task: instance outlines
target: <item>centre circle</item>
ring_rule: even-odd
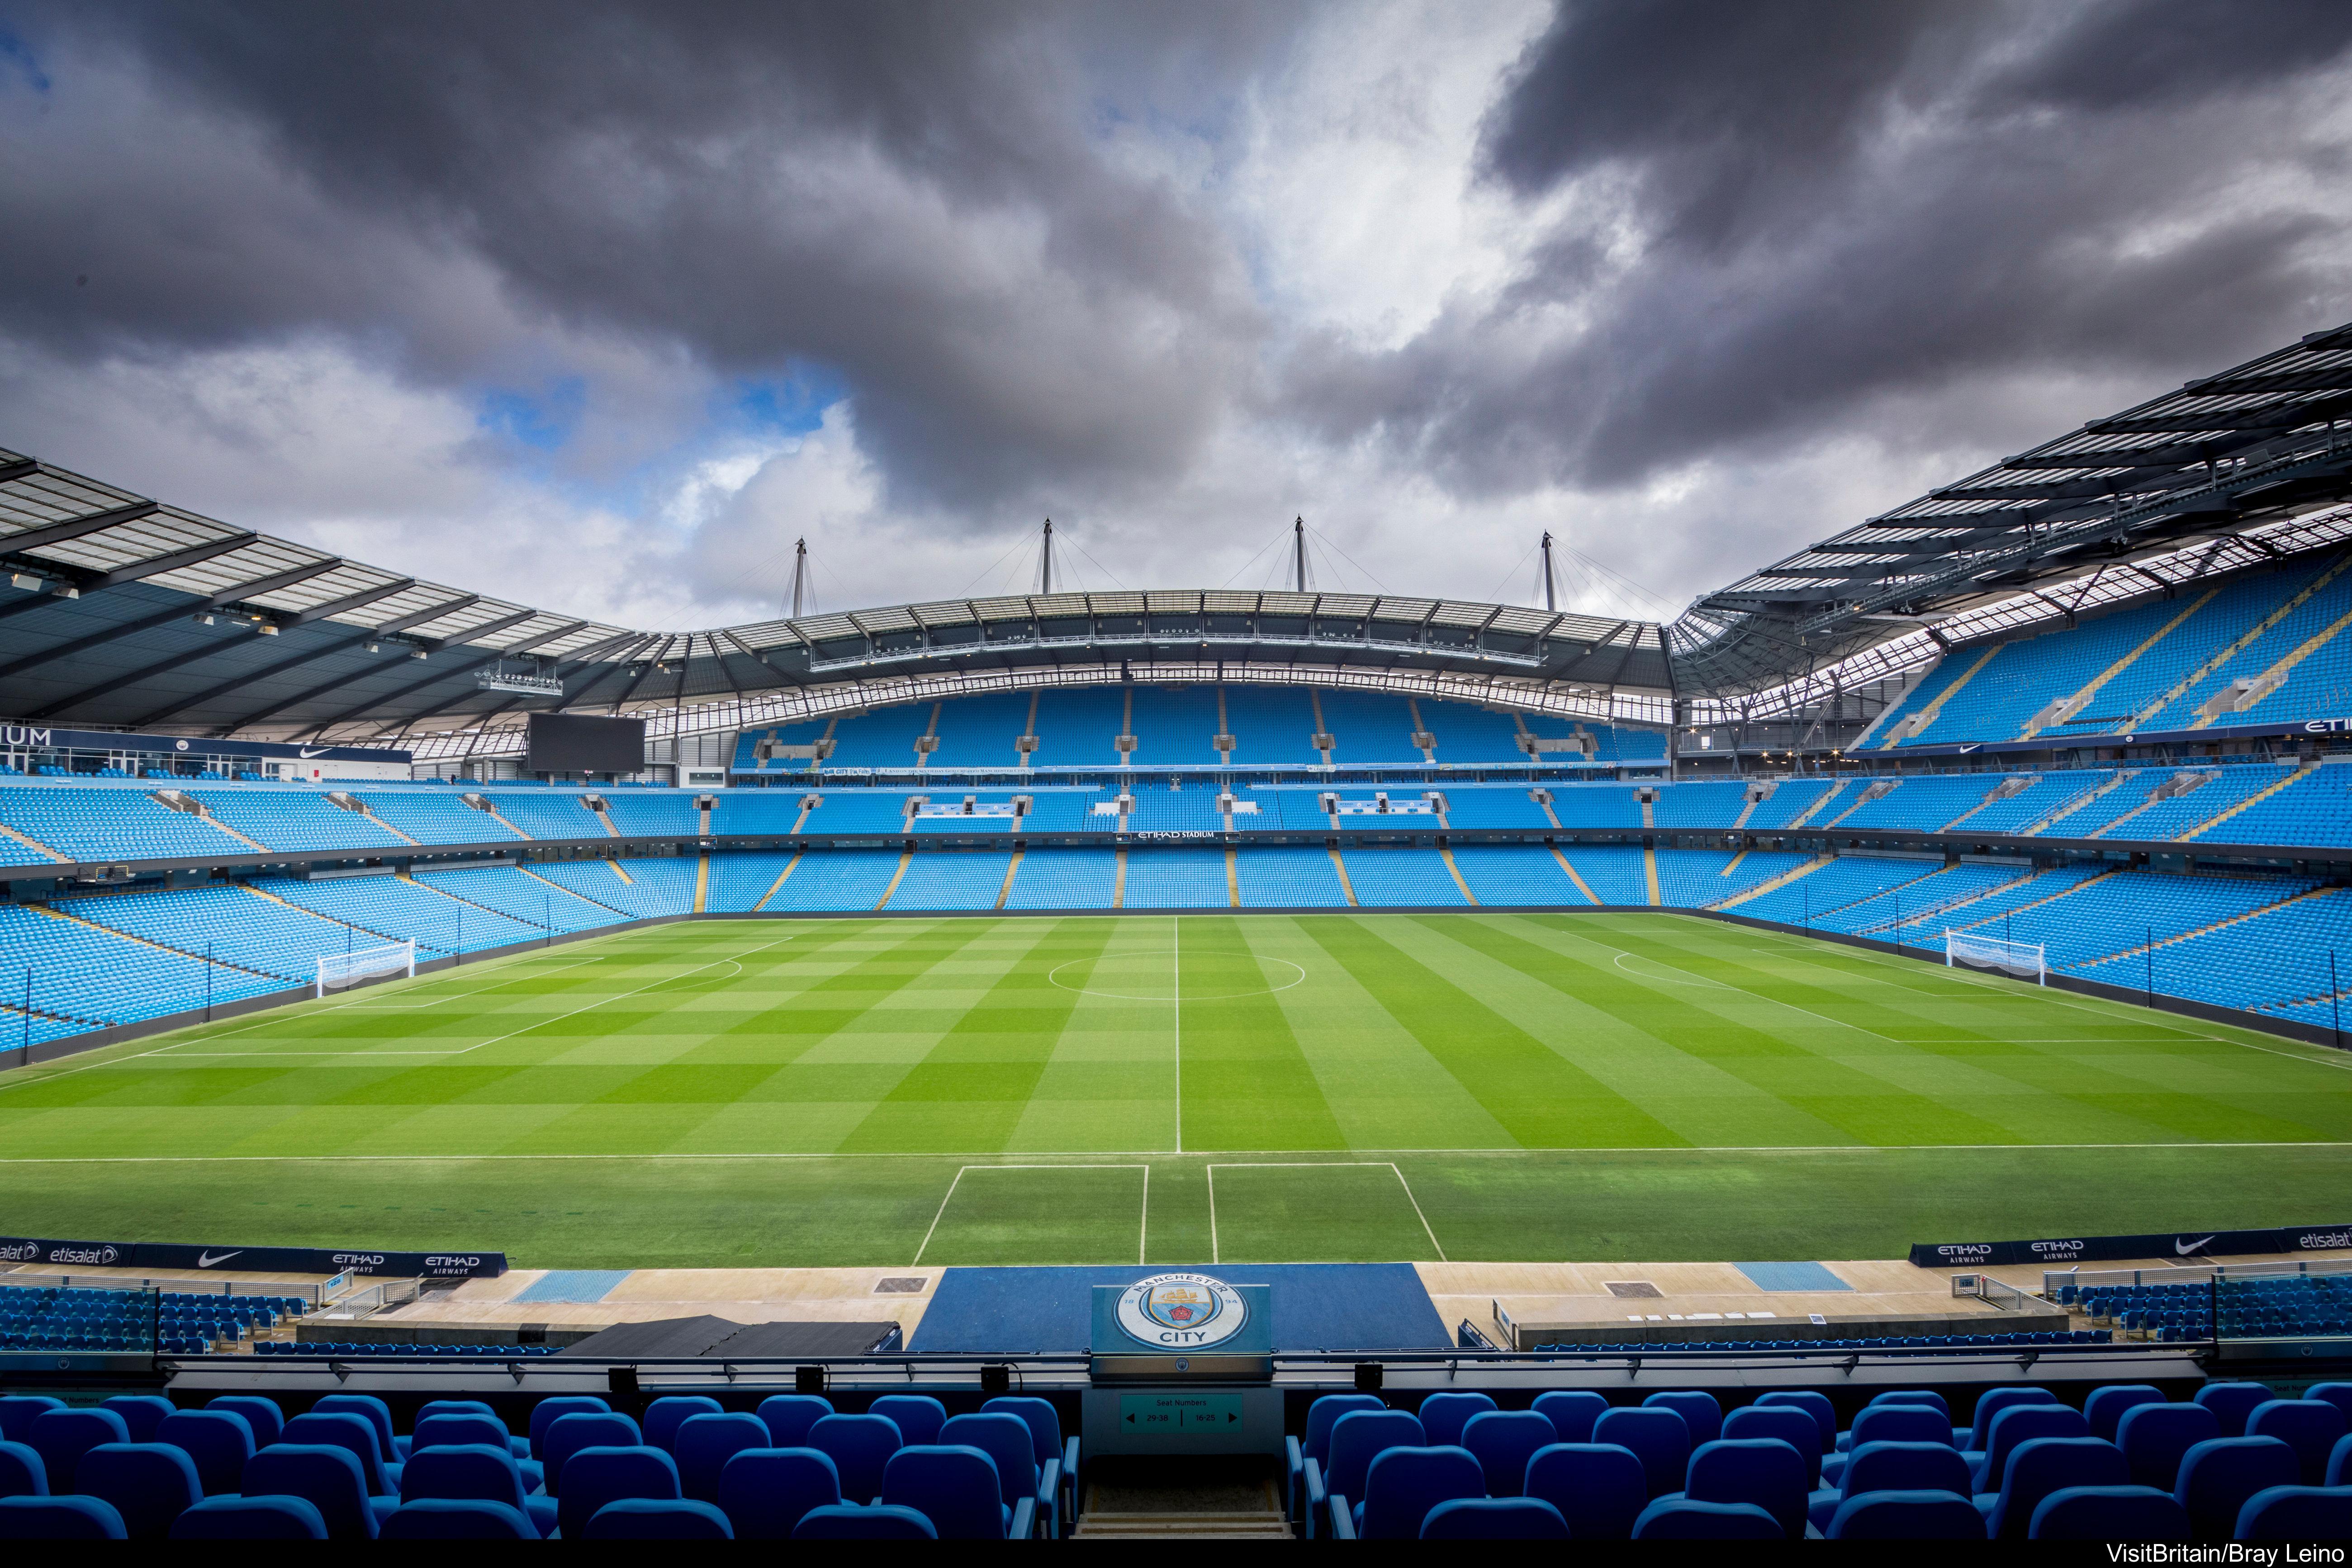
[[[1067,961],[1048,973],[1049,983],[1066,991],[1113,999],[1164,1003],[1178,1001],[1203,1002],[1276,994],[1303,983],[1305,969],[1290,961],[1251,953],[1187,948],[1181,953],[1183,985],[1180,994],[1175,985],[1178,953],[1174,949],[1127,952]]]

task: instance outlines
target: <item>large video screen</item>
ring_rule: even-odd
[[[644,769],[645,725],[644,720],[537,713],[530,714],[525,767],[530,773],[636,773]]]

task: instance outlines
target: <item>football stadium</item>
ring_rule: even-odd
[[[2352,1065],[2340,1033],[2352,944],[2352,327],[2312,336],[2007,458],[1701,597],[1671,624],[1314,588],[1301,524],[1286,590],[1066,591],[1041,533],[1036,591],[673,632],[630,630],[399,575],[0,451],[0,668],[14,719],[0,730],[0,1147],[8,1194],[0,1466],[23,1529],[213,1535],[2200,1535],[2334,1529],[2352,1436]]]

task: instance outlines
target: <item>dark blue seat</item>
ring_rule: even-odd
[[[222,1496],[206,1498],[178,1516],[172,1524],[168,1539],[178,1541],[328,1540],[327,1524],[317,1508],[303,1498],[289,1496]]]
[[[446,1430],[443,1424],[454,1417],[488,1424],[517,1459],[526,1461],[531,1458],[531,1446],[528,1438],[511,1435],[504,1420],[487,1402],[467,1400],[436,1400],[425,1403],[419,1410],[412,1436],[397,1439],[398,1458],[404,1459],[415,1447],[425,1445],[429,1431]]]
[[[536,1541],[542,1537],[532,1521],[513,1505],[480,1499],[423,1498],[404,1503],[383,1521],[380,1540],[497,1540]],[[513,1458],[510,1449],[504,1457]]]
[[[898,1427],[903,1445],[936,1445],[940,1429],[948,1417],[945,1406],[936,1398],[922,1395],[895,1394],[878,1397],[871,1402],[867,1413],[887,1417]],[[772,1441],[760,1447],[775,1447]]]
[[[816,1420],[835,1413],[829,1400],[818,1395],[782,1394],[766,1397],[755,1412],[771,1431],[772,1447],[806,1447],[807,1433]]]
[[[767,1426],[752,1414],[723,1413],[690,1415],[676,1431],[673,1449],[684,1497],[717,1503],[719,1475],[727,1462],[739,1453],[772,1447]]]
[[[2245,1435],[2277,1437],[2295,1450],[2301,1469],[2301,1483],[2307,1487],[2324,1487],[2331,1451],[2348,1434],[2346,1415],[2332,1403],[2305,1398],[2294,1400],[2272,1400],[2256,1406],[2247,1417]]]
[[[1698,1446],[1689,1460],[1683,1494],[1692,1501],[1755,1504],[1772,1515],[1788,1539],[1803,1539],[1808,1526],[1807,1506],[1811,1494],[1804,1458],[1791,1444],[1777,1439],[1714,1440]]]
[[[1825,1456],[1836,1450],[1838,1431],[1834,1407],[1826,1396],[1815,1391],[1774,1391],[1759,1395],[1750,1407],[1759,1409],[1786,1407],[1800,1408],[1813,1418],[1820,1433],[1819,1452]]]
[[[793,1531],[793,1540],[937,1540],[939,1535],[926,1517],[913,1510],[899,1506],[864,1507],[844,1504],[813,1509]]]
[[[1667,1408],[1647,1406],[1637,1408],[1621,1407],[1609,1409],[1594,1424],[1593,1443],[1622,1447],[1633,1452],[1643,1464],[1649,1495],[1653,1498],[1679,1489],[1685,1474],[1690,1450],[1688,1427],[1679,1412]]]
[[[1576,1445],[1591,1444],[1593,1425],[1611,1406],[1604,1396],[1588,1390],[1548,1392],[1538,1396],[1531,1407],[1552,1423],[1559,1443]]]
[[[1955,1492],[1934,1489],[1876,1489],[1855,1494],[1843,1500],[1834,1511],[1823,1533],[1832,1540],[1985,1541],[1985,1521],[1969,1498]]]
[[[903,1444],[897,1426],[882,1415],[837,1414],[820,1417],[809,1429],[806,1445],[827,1454],[835,1461],[845,1502],[865,1503],[878,1496],[887,1458]]]
[[[608,1414],[611,1406],[605,1399],[592,1394],[546,1397],[532,1407],[529,1425],[528,1440],[532,1458],[545,1461],[544,1445],[547,1433],[554,1421],[569,1414]]]
[[[26,1441],[42,1458],[51,1493],[61,1496],[79,1490],[75,1479],[78,1461],[87,1451],[107,1443],[128,1443],[128,1425],[118,1413],[97,1408],[60,1408],[40,1414],[32,1423]]]
[[[548,1427],[542,1440],[544,1489],[549,1495],[561,1496],[560,1474],[570,1458],[587,1448],[634,1448],[641,1446],[641,1435],[635,1421],[626,1415],[608,1412],[598,1414],[571,1414],[557,1417]]]
[[[674,1500],[682,1497],[675,1459],[665,1451],[646,1445],[586,1447],[570,1456],[564,1469],[565,1488],[558,1499],[559,1531],[563,1540],[580,1540],[590,1521],[604,1506],[621,1500]]]
[[[1321,1395],[1310,1404],[1304,1436],[1285,1436],[1291,1518],[1306,1518],[1310,1536],[1314,1531],[1313,1511],[1306,1506],[1306,1476],[1310,1461],[1318,1472],[1328,1466],[1330,1429],[1340,1416],[1360,1411],[1377,1412],[1386,1408],[1381,1398],[1365,1393]]]
[[[379,1457],[383,1461],[397,1463],[404,1455],[394,1432],[394,1426],[389,1406],[382,1398],[369,1394],[334,1394],[320,1397],[309,1407],[311,1414],[346,1414],[357,1415],[367,1421],[375,1433]]]
[[[1343,1497],[1351,1504],[1361,1498],[1366,1475],[1374,1458],[1390,1447],[1418,1447],[1425,1446],[1424,1435],[1417,1417],[1404,1412],[1383,1409],[1344,1413],[1331,1427],[1328,1466],[1308,1466],[1307,1479],[1309,1535],[1318,1535],[1328,1528],[1330,1499]]]
[[[130,1540],[163,1539],[173,1518],[204,1498],[204,1489],[191,1457],[175,1446],[155,1443],[101,1444],[82,1456],[76,1469],[76,1492],[100,1498],[112,1505],[122,1518]]]
[[[1569,1526],[1558,1509],[1541,1500],[1518,1496],[1507,1498],[1457,1499],[1439,1503],[1429,1511],[1423,1523],[1421,1540],[1569,1540]]]
[[[278,1440],[282,1435],[285,1417],[276,1401],[265,1395],[219,1395],[206,1402],[205,1410],[231,1412],[243,1416],[250,1428],[257,1451]]]
[[[1648,1395],[1643,1402],[1643,1407],[1672,1410],[1684,1417],[1691,1450],[1719,1436],[1722,1419],[1721,1406],[1714,1395],[1701,1391],[1664,1391]]]
[[[241,1491],[244,1467],[257,1447],[246,1416],[229,1409],[177,1411],[163,1419],[156,1427],[154,1441],[170,1444],[188,1454],[195,1468],[205,1496],[231,1495]]]
[[[713,1504],[695,1500],[625,1499],[605,1504],[590,1519],[582,1538],[591,1540],[732,1540],[731,1528],[725,1515]]]
[[[2143,1405],[2126,1409],[2118,1422],[2116,1441],[2130,1468],[2133,1483],[2172,1493],[2181,1458],[2195,1444],[2221,1436],[2219,1419],[2211,1410],[2197,1404]]]
[[[331,1540],[373,1540],[379,1523],[366,1489],[361,1461],[346,1447],[335,1445],[280,1443],[262,1448],[247,1464],[244,1484],[249,1496],[294,1496],[309,1501],[320,1514]]]
[[[1858,1414],[1852,1428],[1839,1438],[1846,1452],[1830,1457],[1822,1461],[1822,1473],[1825,1483],[1840,1483],[1853,1450],[1872,1443],[1940,1443],[1949,1447],[1955,1431],[1943,1413],[1930,1406],[1911,1403],[1870,1405]]]
[[[154,1433],[161,1421],[174,1413],[176,1407],[170,1399],[155,1394],[117,1394],[101,1401],[100,1407],[113,1410],[123,1417],[132,1443],[143,1444],[154,1441]]]
[[[2118,1424],[2126,1411],[2140,1405],[2166,1403],[2161,1390],[2147,1384],[2114,1384],[2093,1390],[2084,1402],[2083,1409],[2092,1435],[2112,1442],[2116,1439]]]
[[[330,1445],[347,1448],[361,1465],[363,1482],[371,1497],[394,1498],[398,1490],[397,1467],[385,1465],[377,1446],[376,1431],[362,1415],[348,1412],[322,1413],[314,1411],[289,1419],[280,1440],[283,1445]]]
[[[1991,1424],[2000,1412],[2022,1405],[2049,1405],[2057,1403],[2055,1394],[2045,1388],[2024,1385],[2011,1385],[1988,1390],[1979,1395],[1973,1410],[1970,1435],[1966,1445],[1966,1452],[1980,1455],[1990,1447]]]
[[[1702,1502],[1677,1496],[1663,1496],[1647,1504],[1636,1521],[1633,1533],[1633,1540],[1784,1540],[1782,1528],[1770,1512],[1754,1504]]]
[[[68,1495],[35,1497],[24,1496],[0,1499],[0,1540],[126,1540],[128,1535],[122,1520],[110,1505],[98,1499],[85,1496]]]
[[[529,1445],[513,1441],[501,1420],[484,1412],[444,1410],[418,1420],[409,1447],[410,1463],[417,1454],[440,1447],[495,1447],[515,1461],[526,1492],[539,1491],[544,1484],[544,1466],[539,1461],[521,1457],[515,1451]]]
[[[1730,1411],[1724,1419],[1721,1436],[1726,1440],[1775,1439],[1789,1444],[1806,1463],[1808,1491],[1819,1485],[1822,1459],[1816,1424],[1810,1412],[1792,1406],[1766,1406],[1752,1405]]]
[[[1916,1442],[1872,1441],[1851,1452],[1834,1487],[1826,1486],[1815,1491],[1809,1505],[1810,1522],[1824,1531],[1841,1505],[1856,1496],[1874,1491],[1947,1491],[1964,1498],[1971,1497],[1973,1474],[1964,1456],[1947,1442],[1930,1440]]]
[[[1536,1452],[1559,1441],[1549,1420],[1533,1411],[1488,1410],[1473,1415],[1462,1429],[1459,1444],[1475,1458],[1485,1477],[1486,1495],[1496,1498],[1515,1498],[1522,1495],[1528,1461]],[[1810,1419],[1798,1413],[1790,1413],[1796,1419],[1805,1423],[1810,1431]]]
[[[2247,1420],[2257,1406],[2276,1397],[2267,1385],[2250,1381],[2208,1383],[2195,1394],[2195,1403],[2213,1412],[2221,1426],[2221,1436],[2234,1437],[2245,1435]]]
[[[643,1440],[646,1445],[674,1453],[676,1433],[687,1419],[695,1415],[722,1413],[723,1408],[716,1399],[706,1395],[672,1395],[655,1399],[646,1409],[643,1424]]]
[[[721,1468],[716,1500],[730,1521],[738,1540],[788,1540],[802,1518],[811,1510],[841,1503],[837,1469],[829,1457],[815,1449],[761,1447],[738,1452]]]
[[[506,1444],[436,1445],[417,1449],[403,1468],[401,1498],[403,1506],[418,1501],[486,1501],[511,1508],[530,1521],[535,1540],[551,1534],[559,1525],[559,1509],[555,1499],[531,1496],[520,1466]]]
[[[52,1396],[37,1395],[0,1395],[0,1441],[27,1442],[32,1422],[49,1411],[66,1408],[64,1401]]]
[[[1006,1502],[1007,1485],[992,1453],[970,1443],[946,1443],[899,1447],[886,1463],[880,1500],[887,1507],[910,1509],[929,1521],[940,1539],[997,1540],[1025,1538],[1035,1531],[1036,1499],[1025,1493],[1011,1505]],[[949,1422],[942,1433],[951,1433],[956,1422]]]
[[[2332,1451],[2323,1484],[2332,1487],[2352,1484],[2352,1435],[2336,1442]]]
[[[2129,1484],[2129,1468],[2120,1450],[2102,1439],[2084,1436],[2033,1438],[2010,1450],[1999,1491],[1979,1496],[1976,1503],[1986,1515],[1988,1533],[1992,1539],[2025,1539],[2035,1510],[2053,1492],[2071,1488],[2123,1486]]]
[[[2242,1504],[2234,1530],[2235,1540],[2262,1542],[2340,1542],[2352,1538],[2352,1487],[2325,1487],[2302,1485],[2268,1488],[2252,1496]]]
[[[1013,1414],[1029,1425],[1034,1442],[1034,1456],[1042,1477],[1049,1465],[1055,1463],[1061,1494],[1061,1510],[1049,1533],[1059,1535],[1061,1521],[1074,1517],[1080,1445],[1076,1436],[1063,1438],[1058,1413],[1051,1402],[1036,1396],[1011,1395],[991,1397],[982,1405],[981,1414]]]
[[[1334,1538],[1418,1540],[1426,1514],[1442,1501],[1486,1497],[1487,1489],[1478,1461],[1467,1449],[1456,1445],[1387,1448],[1374,1457],[1367,1469],[1360,1502],[1335,1491],[1332,1496]]]
[[[2088,1424],[2080,1411],[2060,1404],[2017,1405],[2000,1412],[1991,1422],[1990,1439],[1982,1458],[1973,1468],[1974,1489],[1979,1492],[1998,1490],[2009,1455],[2021,1443],[2040,1438],[2089,1437]]]
[[[2190,1538],[2187,1513],[2168,1492],[2137,1485],[2063,1488],[2045,1496],[2032,1512],[2027,1533],[2028,1539],[2088,1542],[2185,1542]]]
[[[1027,1497],[1048,1535],[1055,1534],[1055,1515],[1061,1458],[1057,1455],[1046,1463],[1052,1476],[1040,1475],[1032,1429],[1020,1416],[1003,1411],[953,1416],[940,1427],[939,1446],[967,1446],[989,1455],[997,1473],[1003,1505],[1009,1510]]]
[[[2338,1381],[2314,1384],[2305,1390],[2303,1397],[2332,1404],[2346,1415],[2347,1422],[2352,1422],[2352,1382]]]
[[[27,1444],[0,1439],[0,1497],[48,1495],[46,1466],[39,1454]]]
[[[1568,1521],[1573,1539],[1626,1540],[1648,1499],[1646,1472],[1638,1455],[1618,1445],[1562,1443],[1545,1447],[1529,1458],[1524,1482],[1524,1495],[1551,1503]]]
[[[1444,1392],[1430,1394],[1422,1401],[1417,1412],[1428,1444],[1434,1446],[1458,1446],[1463,1428],[1473,1416],[1499,1408],[1488,1394],[1473,1392]]]
[[[2252,1496],[2267,1489],[2299,1485],[2300,1468],[2293,1448],[2275,1437],[2243,1436],[2211,1439],[2196,1444],[2183,1456],[2173,1495],[2188,1513],[2193,1538],[2204,1541],[2228,1540],[2233,1533],[2240,1511]]]

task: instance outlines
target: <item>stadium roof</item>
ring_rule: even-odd
[[[457,728],[534,709],[637,711],[819,688],[832,694],[826,708],[906,699],[911,679],[971,671],[1041,684],[1222,663],[1301,679],[1386,672],[1425,690],[1433,676],[1503,686],[1515,692],[1627,688],[1663,693],[1669,677],[1656,625],[1488,604],[1323,593],[1176,592],[1067,594],[940,601],[688,632],[635,631],[425,582],[170,507],[0,449],[0,707],[10,719],[175,732],[359,740]],[[556,683],[544,692],[485,689],[486,675]]]
[[[2352,494],[2352,324],[2317,334],[2064,435],[1879,515],[1698,600],[1667,630],[1683,693],[1726,696],[1793,681],[1885,641],[2000,601],[2058,586],[2335,504]],[[2148,589],[2169,584],[2150,575]]]

